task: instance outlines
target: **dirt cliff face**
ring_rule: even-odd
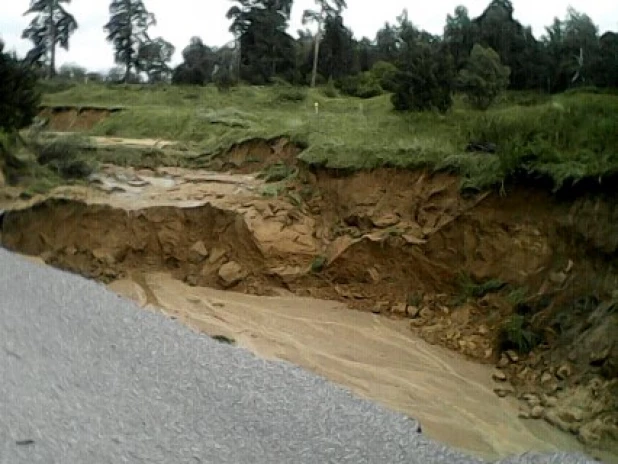
[[[340,300],[354,308],[410,319],[412,329],[432,343],[439,343],[483,362],[498,363],[496,394],[521,396],[523,417],[542,418],[579,436],[583,441],[601,446],[618,439],[617,371],[618,305],[617,283],[618,208],[613,198],[599,197],[562,201],[538,189],[515,189],[505,197],[492,193],[462,196],[456,176],[384,169],[341,176],[332,172],[303,170],[275,198],[267,195],[267,185],[252,176],[214,174],[170,168],[151,173],[108,167],[94,187],[56,192],[51,197],[13,206],[3,217],[2,246],[24,253],[43,256],[46,262],[108,283],[139,269],[167,271],[187,283],[261,295],[289,291],[301,295]],[[236,147],[220,161],[222,168],[234,159],[237,172],[249,172],[247,157],[256,156],[289,163],[292,151],[285,141],[255,149]]]

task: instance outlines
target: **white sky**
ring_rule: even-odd
[[[146,7],[156,15],[158,24],[150,32],[151,37],[161,36],[176,46],[173,63],[177,64],[181,59],[180,53],[192,36],[200,36],[207,45],[222,45],[232,39],[228,29],[230,23],[225,16],[226,11],[234,4],[231,0],[145,0]],[[387,21],[392,23],[404,8],[408,9],[410,19],[414,24],[435,34],[441,34],[445,23],[446,15],[453,12],[456,6],[460,4],[467,6],[471,17],[479,15],[488,4],[490,0],[434,0],[424,1],[398,0],[382,0],[375,2],[368,0],[347,0],[348,8],[344,13],[344,22],[353,30],[356,37],[366,36],[373,40],[377,31]],[[114,65],[112,47],[105,39],[103,25],[108,21],[108,0],[73,0],[69,7],[80,27],[71,38],[69,52],[60,49],[58,56],[58,65],[67,62],[75,62],[91,70],[106,70]],[[544,33],[544,26],[551,24],[555,16],[563,18],[569,5],[581,12],[588,14],[599,27],[601,33],[610,30],[618,30],[618,0],[513,0],[516,18],[525,25],[531,25],[537,38]],[[31,19],[22,15],[29,5],[29,0],[0,0],[0,34],[8,50],[16,50],[21,57],[29,50],[30,42],[21,39],[21,32],[28,24]],[[315,0],[294,0],[290,32],[294,37],[298,29],[303,28],[300,19],[304,9],[313,7]]]

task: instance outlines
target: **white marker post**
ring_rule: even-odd
[[[317,132],[319,132],[319,102],[316,101],[314,104],[314,107],[317,120]]]

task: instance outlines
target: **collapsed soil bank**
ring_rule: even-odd
[[[43,119],[46,123],[46,128],[57,131],[89,130],[112,114],[123,110],[119,107],[103,107],[81,106],[41,106],[39,112],[39,118]]]
[[[48,263],[105,281],[113,281],[134,269],[164,270],[191,285],[215,287],[262,295],[287,290],[302,295],[341,300],[355,308],[411,319],[412,328],[427,340],[447,346],[483,362],[496,362],[499,368],[497,394],[522,397],[522,416],[541,417],[593,446],[613,446],[618,438],[618,395],[616,334],[618,330],[616,253],[618,246],[618,208],[612,198],[585,198],[563,203],[540,191],[518,189],[504,198],[494,194],[461,197],[456,177],[387,170],[336,177],[327,172],[306,173],[291,190],[304,198],[300,203],[282,198],[240,198],[222,207],[206,202],[195,207],[155,206],[132,209],[115,206],[111,195],[107,205],[52,199],[23,210],[6,212],[1,240],[8,249],[43,256]],[[514,313],[543,341],[530,355],[503,354],[498,334]],[[486,281],[508,283],[479,293]],[[461,288],[460,275],[469,278],[468,288]]]

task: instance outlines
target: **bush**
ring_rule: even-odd
[[[75,82],[65,78],[57,77],[50,80],[47,79],[38,81],[37,85],[37,89],[43,94],[53,94],[63,92],[75,87]]]
[[[10,133],[29,125],[37,114],[40,101],[40,94],[36,88],[37,82],[36,74],[25,64],[17,59],[14,55],[3,53],[4,44],[0,40],[0,129]]]
[[[330,78],[327,84],[323,89],[322,93],[328,98],[335,98],[339,97],[339,93],[336,87],[332,78]]]
[[[395,85],[395,78],[398,71],[397,67],[393,64],[388,62],[382,61],[377,61],[373,66],[370,72],[377,80],[382,89],[386,91],[393,92],[396,90]]]
[[[469,117],[465,124],[468,139],[476,143],[491,143],[496,145],[496,153],[502,169],[504,178],[531,177],[549,177],[554,183],[555,189],[559,189],[568,181],[599,177],[618,170],[618,157],[615,150],[618,145],[618,99],[612,97],[588,95],[567,97],[562,100],[536,106],[511,108],[483,113]]]
[[[50,141],[44,142],[37,140],[33,142],[32,146],[39,164],[46,166],[66,178],[83,178],[87,177],[93,172],[94,168],[93,164],[81,158],[80,155],[85,148],[87,148],[88,141],[82,137],[73,135],[56,138]]]
[[[275,100],[281,102],[301,102],[306,100],[308,95],[308,91],[305,87],[293,86],[281,79],[277,78],[273,78],[272,80],[275,85]]]
[[[371,72],[364,72],[357,75],[347,77],[341,80],[339,87],[344,94],[365,99],[372,98],[381,95],[383,92],[378,80]]]
[[[207,77],[202,69],[198,67],[191,67],[183,63],[174,69],[172,76],[172,84],[179,85],[197,85],[202,86],[206,83]]]
[[[528,353],[540,343],[543,339],[536,332],[531,329],[524,316],[516,314],[510,317],[503,325],[500,331],[499,341],[501,350],[506,350],[513,349],[523,354]]]
[[[452,56],[444,49],[435,49],[430,45],[419,43],[408,51],[400,63],[399,70],[393,78],[393,87],[395,91],[391,98],[394,108],[399,111],[414,111],[437,110],[445,113],[452,105],[452,91],[454,84],[454,68]]]
[[[326,85],[328,81],[324,76],[317,72],[316,77],[316,86],[319,86]],[[310,71],[308,74],[304,76],[304,84],[308,87],[311,83],[311,77],[312,75]]]
[[[217,88],[220,92],[228,92],[236,83],[233,78],[232,74],[227,67],[220,67],[214,75],[213,78],[215,84]]]
[[[458,87],[463,92],[467,99],[474,108],[484,110],[490,107],[496,98],[501,92],[505,91],[509,83],[510,69],[506,66],[502,66],[499,55],[493,49],[476,44],[472,50],[470,56],[464,68],[460,72],[458,79]]]

